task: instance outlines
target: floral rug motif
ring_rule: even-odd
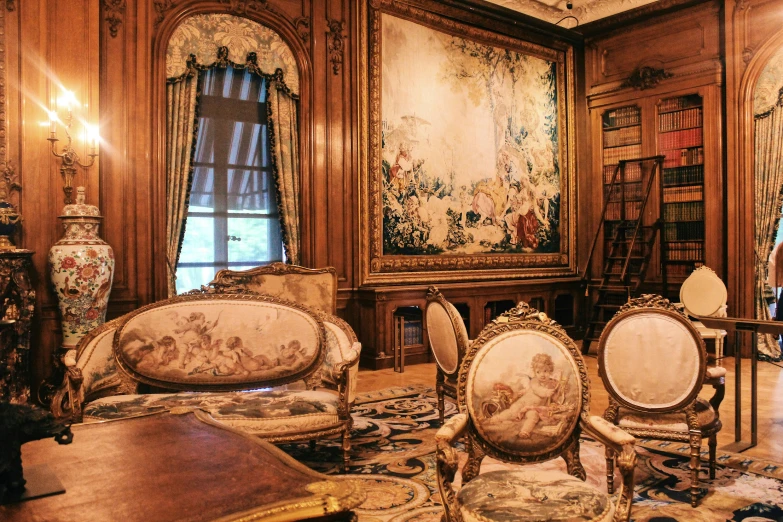
[[[434,389],[412,385],[359,394],[352,413],[354,418],[350,478],[363,480],[368,498],[357,511],[360,522],[439,522],[443,510],[436,479],[434,435],[439,427],[437,404]],[[690,503],[687,445],[648,440],[637,442],[638,459],[632,521],[639,522],[783,521],[783,465],[719,451],[716,478],[709,481],[706,460],[707,446],[703,448],[700,502],[695,510]],[[342,457],[339,441],[319,441],[314,452],[306,443],[282,445],[283,449],[315,470],[329,474],[338,474]],[[586,438],[581,445],[581,461],[587,471],[589,484],[606,492],[604,448],[598,443]],[[486,457],[482,465],[481,472],[513,467]],[[562,458],[537,465],[543,469],[566,471]],[[456,405],[446,400],[446,416],[457,413]],[[464,462],[465,453],[459,452]]]

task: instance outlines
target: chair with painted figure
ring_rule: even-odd
[[[457,396],[456,388],[458,371],[462,358],[470,343],[467,330],[461,317],[454,305],[447,301],[436,287],[432,286],[428,289],[425,313],[426,328],[428,335],[429,343],[436,361],[436,389],[440,423],[444,423],[445,407],[444,396],[448,396],[456,402]]]
[[[562,328],[544,314],[521,302],[517,306],[493,320],[469,346],[460,366],[457,395],[459,414],[452,416],[436,434],[436,467],[438,484],[445,511],[443,520],[450,522],[475,521],[526,521],[559,520],[629,521],[632,501],[636,458],[634,437],[599,417],[589,415],[589,382],[586,368],[579,349]],[[583,432],[601,442],[623,475],[620,490],[615,499],[585,483],[586,473],[579,460],[580,436]],[[568,472],[543,470],[521,466],[478,474],[484,456],[516,464],[530,464],[563,457]],[[454,483],[459,461],[455,443],[463,437],[468,459],[462,470],[462,486],[455,490]]]
[[[636,437],[683,442],[690,444],[691,504],[695,507],[700,493],[698,476],[702,438],[708,438],[710,479],[715,477],[717,434],[722,426],[718,411],[725,391],[724,368],[708,368],[704,342],[698,330],[682,311],[661,296],[647,294],[624,305],[606,326],[599,340],[598,362],[599,374],[609,395],[609,405],[603,417]],[[715,389],[715,394],[709,401],[698,397],[704,384],[711,384]],[[607,460],[608,476],[612,475],[611,470],[612,462]]]

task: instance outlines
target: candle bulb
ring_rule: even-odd
[[[56,126],[57,116],[55,112],[54,111],[50,111],[49,115],[50,133],[50,138],[55,139],[56,139]]]

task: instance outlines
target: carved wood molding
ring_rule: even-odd
[[[6,88],[7,82],[6,73],[7,75],[6,60],[6,32],[5,28],[6,18],[5,11],[0,10],[0,163],[7,164],[7,115],[6,111],[7,101],[7,92]]]
[[[245,15],[249,9],[257,11],[265,10],[274,11],[269,4],[267,0],[222,0],[222,3],[229,4],[231,12],[238,15]]]
[[[13,11],[16,9],[15,0],[7,0],[6,3],[6,7],[8,11]]]
[[[153,5],[156,15],[154,24],[156,28],[161,23],[165,17],[166,13],[176,4],[176,0],[153,0]]]
[[[666,72],[671,74],[672,81],[678,81],[684,78],[691,78],[704,76],[709,77],[709,83],[721,84],[722,80],[723,66],[720,60],[709,60],[707,61],[675,67],[667,70]],[[591,87],[588,93],[588,100],[592,102],[605,96],[611,95],[629,87],[625,84],[626,80],[618,80],[600,84]]]
[[[308,42],[310,35],[311,25],[309,17],[303,16],[294,19],[293,23],[295,27],[298,34],[303,42]]]
[[[644,90],[657,86],[663,79],[671,78],[673,74],[662,69],[646,66],[635,69],[627,79],[621,84],[621,88],[626,88],[630,87],[639,90]]]
[[[332,64],[333,74],[338,75],[343,64],[344,44],[344,38],[343,33],[345,22],[338,20],[327,20],[329,30],[327,33],[328,48],[330,56],[330,60]]]
[[[118,26],[122,23],[126,7],[126,0],[104,0],[103,4],[105,12],[105,18],[109,25],[109,29],[111,37],[116,37],[118,33]]]

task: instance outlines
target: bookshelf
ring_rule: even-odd
[[[642,200],[642,172],[639,164],[627,164],[622,179],[616,179],[622,183],[617,187],[611,188],[611,183],[619,162],[623,160],[642,157],[642,110],[637,104],[609,109],[603,112],[601,117],[602,133],[602,153],[603,193],[604,201],[608,200],[604,230],[604,256],[608,255],[609,250],[617,225],[624,220],[638,219]]]
[[[696,268],[705,264],[705,206],[703,100],[699,93],[660,99],[657,108],[658,115],[656,128],[659,153],[665,156],[661,187],[661,213],[664,223],[661,239],[662,274],[664,285],[669,278],[680,282]]]

